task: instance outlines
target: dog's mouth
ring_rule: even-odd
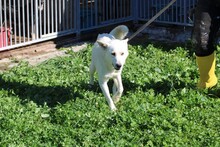
[[[122,66],[121,64],[114,64],[116,65],[113,64],[114,69],[116,70],[120,70]]]
[[[120,68],[115,67],[115,70],[120,70]]]

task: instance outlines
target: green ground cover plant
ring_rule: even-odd
[[[8,71],[4,72],[0,74],[0,145],[3,146],[133,146],[220,146],[220,85],[209,90],[200,90],[196,88],[198,74],[194,56],[187,48],[181,47],[172,48],[156,46],[152,43],[145,46],[129,45],[129,51],[130,53],[123,71],[123,76],[124,92],[120,102],[117,105],[118,110],[115,112],[111,112],[102,93],[101,92],[97,82],[92,89],[88,89],[89,73],[89,66],[92,46],[90,45],[85,49],[77,53],[67,52],[71,56],[54,58],[34,67],[22,62],[17,66]],[[219,68],[220,64],[217,64],[217,73],[220,78]],[[217,63],[219,63],[220,55],[219,52]]]

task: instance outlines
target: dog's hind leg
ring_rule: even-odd
[[[110,95],[109,89],[107,83],[107,81],[103,81],[105,82],[99,80],[99,84],[102,91],[106,99],[111,110],[115,111],[116,109],[115,105]]]
[[[118,84],[117,79],[113,78],[113,85],[112,89],[113,95],[115,95],[117,91],[118,87]]]
[[[122,95],[124,89],[123,86],[121,76],[117,76],[117,77],[118,78],[114,79],[114,83],[118,85],[115,85],[117,88],[116,92],[114,93],[113,98],[114,103],[117,103],[120,99]]]
[[[89,84],[90,86],[94,85],[94,78],[95,68],[94,64],[91,64],[90,67],[90,80]]]

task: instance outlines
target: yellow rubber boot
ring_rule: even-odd
[[[196,61],[197,63],[199,68],[200,80],[197,86],[200,88],[206,89],[204,88],[210,88],[216,85],[218,80],[217,79],[216,74],[215,76],[215,72],[216,60],[215,53],[212,54],[208,56],[200,57],[196,56]]]

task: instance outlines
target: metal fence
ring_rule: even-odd
[[[130,21],[146,21],[154,15],[167,4],[170,0],[0,0],[0,51],[27,45],[43,41],[70,34],[75,34],[79,35],[83,31],[114,24]],[[155,21],[156,22],[181,25],[192,25],[189,18],[190,14],[190,10],[194,7],[196,0],[177,0],[177,2]]]
[[[177,0],[172,6],[161,15],[159,17],[156,21],[156,22],[164,24],[171,24],[188,26],[192,26],[193,24],[193,10],[196,4],[197,0]],[[138,5],[139,11],[137,12],[138,20],[146,21],[146,19],[150,19],[152,17],[159,11],[167,5],[170,1],[171,0],[138,0]]]

